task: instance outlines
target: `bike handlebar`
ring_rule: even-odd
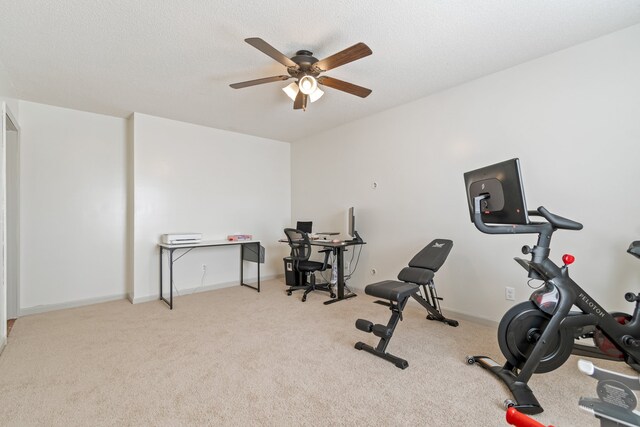
[[[543,217],[547,222],[524,224],[494,225],[488,225],[482,221],[482,212],[480,206],[480,202],[489,197],[486,195],[481,195],[474,198],[474,225],[482,232],[488,234],[530,234],[551,235],[556,229],[579,230],[583,228],[582,224],[577,222],[552,213],[542,206],[535,211],[528,211],[528,215]]]
[[[584,227],[582,224],[572,220],[553,214],[546,209],[542,205],[537,209],[543,217],[557,229],[576,230],[580,230]]]

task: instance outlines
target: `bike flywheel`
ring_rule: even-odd
[[[518,369],[522,369],[532,351],[549,322],[551,316],[543,312],[531,301],[527,301],[517,304],[505,313],[499,325],[498,332],[498,340],[501,351],[509,363]],[[567,360],[571,353],[573,345],[573,335],[565,329],[560,329],[551,339],[548,349],[541,359],[534,373],[544,373],[552,371],[558,368]]]

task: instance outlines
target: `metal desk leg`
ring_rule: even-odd
[[[169,300],[165,299],[163,295],[163,264],[162,259],[163,249],[161,246],[160,251],[160,300],[164,301],[169,307],[172,311],[172,301],[173,297],[172,292],[173,286],[173,253],[174,249],[168,249],[169,278],[170,296]]]
[[[160,288],[160,298],[158,299],[162,300],[163,282],[163,257],[162,259],[163,252],[163,248],[161,245],[159,248],[159,270],[160,284],[159,282]]]
[[[345,296],[344,293],[344,281],[343,258],[343,247],[337,247],[336,259],[337,261],[337,275],[338,273],[337,281],[337,285],[338,289],[337,298],[329,300],[324,302],[325,305],[331,304],[339,301],[357,296],[355,293],[350,293]]]
[[[245,245],[241,243],[240,248],[240,282],[241,286],[245,286],[243,278],[244,277],[243,273],[244,269],[244,253]]]
[[[258,262],[257,263],[257,272],[258,278],[257,287],[257,291],[260,292],[260,262],[261,248],[260,243],[256,243],[257,257]]]
[[[244,283],[243,277],[244,277],[243,273],[244,267],[244,256],[245,244],[247,243],[240,244],[241,248],[241,254],[240,258],[241,266],[241,273],[240,280],[241,286],[246,286],[255,290],[260,291],[260,265],[259,260],[260,260],[259,256],[260,252],[260,245],[261,244],[257,243],[258,247],[258,282],[257,287]]]

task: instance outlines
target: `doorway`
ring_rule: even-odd
[[[19,243],[20,230],[19,215],[20,200],[19,195],[19,140],[20,134],[17,122],[8,109],[5,114],[6,120],[6,143],[5,147],[6,169],[5,181],[6,185],[5,193],[6,201],[6,269],[7,291],[7,319],[18,319],[20,307],[19,302],[20,289],[19,285],[20,279],[19,268],[20,264]]]
[[[20,279],[19,268],[20,263],[19,254],[19,140],[20,134],[19,125],[4,101],[1,105],[1,117],[2,121],[0,155],[0,320],[2,324],[0,328],[0,347],[5,344],[8,330],[8,320],[17,318],[19,314],[19,283]]]

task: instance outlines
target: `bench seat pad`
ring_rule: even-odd
[[[412,283],[407,283],[390,280],[380,282],[368,285],[365,288],[365,293],[372,296],[398,302],[419,291],[419,286]]]

